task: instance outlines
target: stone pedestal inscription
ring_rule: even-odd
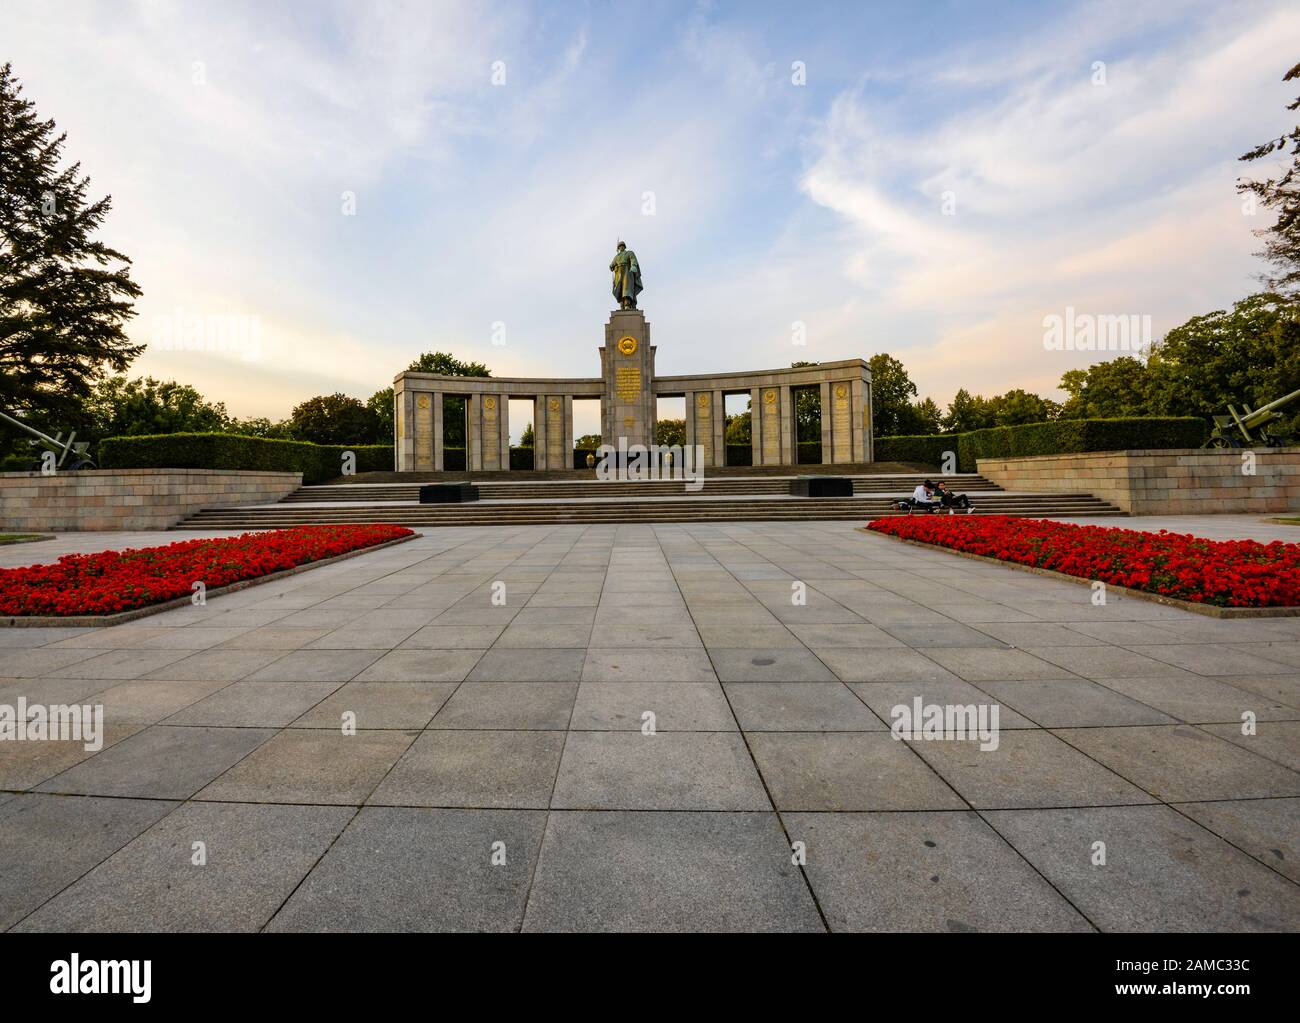
[[[654,348],[649,343],[649,327],[641,310],[626,309],[612,312],[605,331],[605,344],[600,350],[605,392],[602,402],[602,438],[605,443],[617,446],[620,438],[626,438],[627,446],[654,444],[656,419],[654,393],[651,385],[654,375]]]
[[[703,464],[707,466],[714,465],[714,452],[712,418],[712,395],[708,392],[694,394],[694,432],[690,442],[703,448]]]
[[[415,443],[416,469],[428,471],[434,469],[433,456],[433,421],[432,396],[428,394],[418,394],[415,401],[415,424],[416,430]]]
[[[775,388],[764,388],[761,392],[761,421],[762,439],[761,443],[762,465],[780,464],[780,422],[781,412],[779,402],[779,391]]]

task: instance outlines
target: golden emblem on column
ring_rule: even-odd
[[[775,405],[777,401],[777,392],[772,390],[764,392],[764,402],[768,405]]]
[[[494,410],[497,406],[497,401],[495,397],[489,395],[484,397],[483,402],[483,407],[489,411]]]
[[[417,397],[417,407],[421,409],[425,409],[430,407],[429,395],[422,394]]]
[[[620,353],[629,358],[636,353],[638,347],[638,343],[636,338],[629,336],[625,336],[618,341],[617,346]]]
[[[558,398],[551,398],[548,402],[548,410],[553,413],[561,411],[561,400]]]
[[[848,392],[845,384],[838,384],[835,388],[835,398],[844,398]]]
[[[709,400],[710,396],[706,393],[701,393],[697,399],[697,403],[700,408],[705,408],[709,407]]]

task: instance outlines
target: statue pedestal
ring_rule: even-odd
[[[653,387],[654,371],[654,348],[649,342],[649,327],[642,310],[614,310],[605,328],[605,345],[599,349],[604,385],[602,400],[602,442],[617,447],[638,445],[649,446],[655,442],[656,407]]]

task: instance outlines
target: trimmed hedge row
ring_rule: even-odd
[[[1129,418],[1061,420],[1010,427],[999,427],[954,434],[887,437],[878,438],[875,443],[875,460],[881,461],[917,462],[940,466],[946,451],[956,452],[958,471],[975,472],[978,458],[999,458],[1121,450],[1188,448],[1199,448],[1207,436],[1206,421],[1195,417],[1137,417]]]
[[[874,460],[880,462],[920,463],[932,466],[941,466],[945,451],[957,451],[956,441],[961,434],[940,434],[936,435],[904,435],[876,438],[874,445]]]
[[[800,442],[796,445],[798,450],[796,460],[798,464],[820,464],[822,460],[822,448],[820,440],[809,442]]]
[[[392,445],[361,445],[349,446],[319,445],[306,442],[214,433],[177,433],[173,434],[115,437],[105,438],[98,446],[98,466],[107,469],[142,468],[182,468],[302,472],[304,483],[319,483],[341,476],[343,451],[353,451],[356,456],[356,472],[393,471],[394,453]]]

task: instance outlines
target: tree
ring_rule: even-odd
[[[1061,409],[1061,418],[1112,418],[1152,415],[1151,378],[1145,362],[1133,356],[1122,356],[1115,359],[1068,371],[1063,375],[1059,386],[1069,395]]]
[[[80,407],[106,369],[121,374],[144,348],[129,341],[122,326],[134,313],[132,301],[142,293],[129,274],[130,261],[125,255],[92,237],[111,209],[111,196],[88,203],[89,177],[81,176],[79,162],[60,170],[66,134],[55,135],[54,120],[39,120],[33,103],[26,99],[9,63],[0,68],[0,407],[44,421],[80,419]]]
[[[932,398],[927,398],[922,401],[913,404],[911,410],[911,418],[915,425],[911,432],[918,434],[936,434],[942,432],[942,412]]]
[[[482,363],[461,361],[451,354],[443,352],[427,352],[420,355],[408,365],[407,371],[471,377],[491,377],[491,371]],[[465,400],[461,397],[449,395],[445,397],[444,416],[444,443],[450,447],[465,447]],[[384,442],[395,439],[395,425],[393,420],[394,388],[388,387],[374,393],[367,401],[367,405],[378,418]]]
[[[1021,389],[1015,389],[990,399],[989,404],[993,412],[994,426],[1014,426],[1048,421],[1057,418],[1061,409],[1057,403]]]
[[[682,419],[661,419],[657,421],[656,428],[657,443],[661,445],[676,446],[684,446],[686,442],[686,420]]]
[[[408,371],[454,376],[473,377],[491,377],[491,372],[484,364],[475,362],[463,362],[450,353],[440,352],[423,353],[407,367]]]
[[[1207,416],[1224,411],[1228,404],[1250,404],[1253,409],[1300,388],[1300,307],[1277,294],[1259,293],[1235,302],[1232,311],[1219,310],[1193,318],[1169,332],[1152,347],[1147,366],[1150,382],[1150,414]],[[1300,412],[1294,405],[1287,409],[1293,431],[1300,423]]]
[[[599,434],[587,434],[576,438],[573,446],[577,449],[595,449],[600,447],[602,442]]]
[[[293,438],[320,444],[355,445],[386,442],[389,438],[380,437],[380,423],[374,412],[360,401],[341,393],[326,396],[317,396],[294,407],[289,422],[289,432]]]
[[[525,427],[521,435],[519,446],[526,448],[531,448],[535,446],[535,435],[532,422],[530,422]]]
[[[395,438],[394,415],[394,388],[388,387],[375,393],[367,400],[366,405],[375,416],[378,422],[378,434],[385,438]]]
[[[726,418],[724,434],[724,443],[729,446],[750,446],[752,442],[751,412],[747,411]]]
[[[943,422],[944,429],[953,432],[964,432],[988,428],[995,425],[995,414],[988,401],[981,397],[972,395],[964,388],[960,388],[948,406]]]
[[[1291,163],[1280,176],[1254,181],[1239,180],[1236,187],[1239,193],[1249,194],[1264,208],[1277,211],[1277,219],[1272,227],[1255,231],[1256,235],[1265,239],[1265,248],[1258,254],[1274,268],[1272,274],[1263,274],[1262,278],[1269,290],[1279,293],[1291,300],[1300,299],[1300,125],[1281,136],[1260,145],[1238,158],[1247,162],[1263,159],[1274,154],[1291,157]],[[1283,82],[1300,78],[1300,63],[1284,74]],[[1300,107],[1299,98],[1285,108],[1292,111]]]
[[[273,422],[265,417],[254,417],[246,419],[231,419],[225,431],[234,434],[272,439],[290,439],[289,424],[283,421]]]
[[[230,427],[231,421],[223,403],[208,403],[194,387],[173,381],[159,381],[151,377],[132,380],[123,375],[105,378],[96,383],[86,404],[90,438],[97,441],[105,437],[190,432],[224,432]]]
[[[900,361],[885,353],[879,353],[871,358],[868,363],[872,377],[871,388],[872,392],[874,432],[876,436],[894,436],[906,434],[917,423],[911,404],[917,395],[917,389]]]

